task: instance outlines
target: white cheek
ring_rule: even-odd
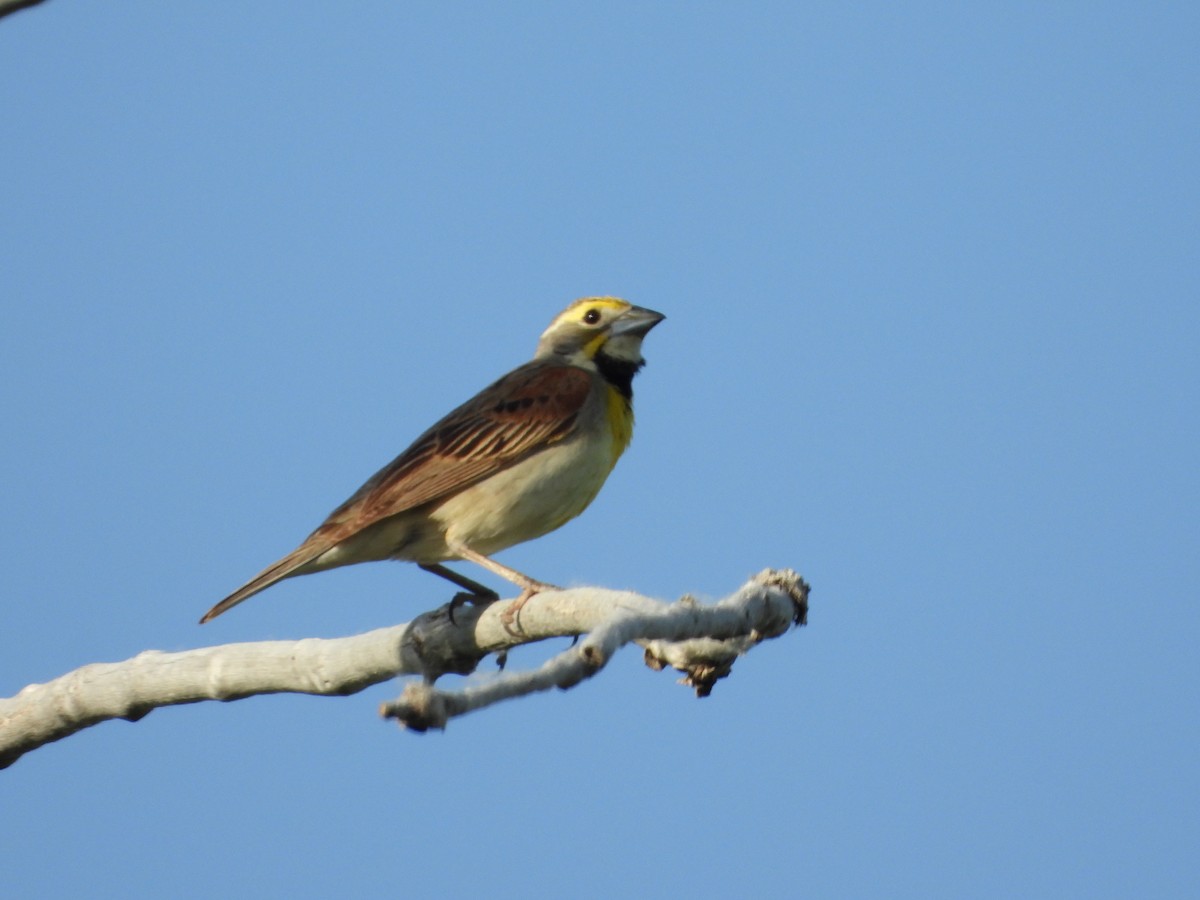
[[[643,360],[641,351],[642,341],[642,335],[620,335],[610,339],[605,345],[604,354],[616,359],[640,364]]]

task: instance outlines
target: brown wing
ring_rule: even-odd
[[[511,465],[535,451],[570,436],[591,387],[591,374],[577,367],[535,361],[513,371],[443,418],[415,441],[408,449],[369,479],[353,496],[331,513],[310,539],[320,537],[336,542],[380,520],[453,494]]]
[[[339,542],[377,521],[449,495],[489,476],[547,445],[563,440],[572,433],[591,386],[591,374],[577,367],[537,361],[518,368],[442,419],[341,505],[300,545],[216,605],[200,621],[206,622],[276,582],[292,576]]]

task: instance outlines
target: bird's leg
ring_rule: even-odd
[[[513,627],[523,606],[531,597],[540,592],[562,590],[557,586],[539,581],[474,551],[462,544],[452,543],[450,547],[458,557],[473,562],[516,585],[522,589],[515,603],[504,612],[501,620],[507,632],[518,637],[518,630]]]
[[[543,590],[558,590],[553,586],[535,582],[539,588],[525,587],[512,605],[506,608],[501,615],[501,623],[506,631],[511,635],[519,638],[522,633],[518,623],[519,614],[528,600]]]
[[[426,571],[444,578],[464,590],[453,597],[450,603],[448,613],[451,624],[455,624],[454,619],[454,610],[468,602],[474,604],[495,602],[500,596],[494,591],[481,584],[446,567],[439,564],[422,564],[418,566]]]

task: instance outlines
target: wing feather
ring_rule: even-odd
[[[573,433],[592,386],[592,374],[578,367],[542,361],[527,364],[508,374],[438,422],[337,508],[301,545],[212,608],[200,622],[206,622],[272,584],[299,573],[336,544],[379,521],[455,493],[550,445],[568,438]]]
[[[378,472],[327,518],[309,539],[334,543],[380,520],[451,495],[572,434],[592,385],[592,375],[582,368],[543,362],[529,363],[513,371],[437,422],[394,460]]]

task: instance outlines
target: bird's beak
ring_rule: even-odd
[[[632,306],[611,324],[610,336],[632,335],[643,336],[666,317],[662,314],[652,310],[636,306]]]

